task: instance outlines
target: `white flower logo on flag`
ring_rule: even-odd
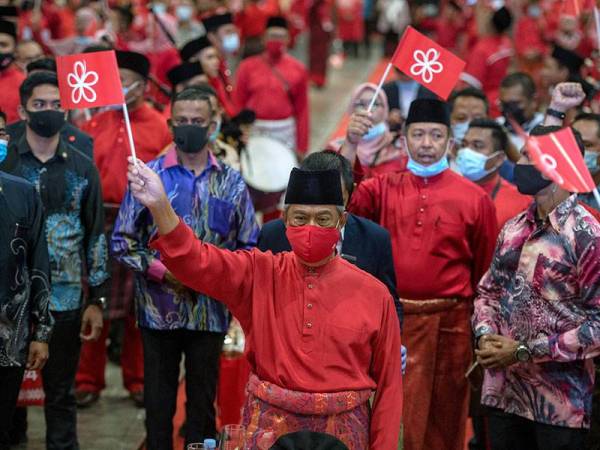
[[[97,73],[93,71],[87,71],[85,62],[77,61],[74,65],[74,72],[68,74],[67,79],[68,85],[73,89],[71,95],[72,102],[76,104],[80,103],[82,99],[83,99],[91,103],[96,101],[97,95],[93,88],[91,87],[98,83],[99,78]]]
[[[422,80],[427,84],[431,83],[433,79],[433,75],[442,72],[443,66],[438,60],[440,56],[440,52],[433,48],[431,48],[425,52],[421,50],[415,50],[413,56],[415,63],[410,68],[410,72],[415,76],[421,76]]]

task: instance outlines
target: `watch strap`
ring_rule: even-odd
[[[549,117],[550,116],[563,120],[565,119],[566,115],[565,113],[552,108],[548,108],[546,111],[546,113]]]

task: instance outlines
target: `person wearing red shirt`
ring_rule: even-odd
[[[98,114],[81,127],[94,138],[94,160],[100,174],[107,221],[106,230],[111,233],[118,209],[127,189],[127,156],[130,152],[123,113],[121,109],[106,111]],[[173,140],[164,117],[144,102],[144,95],[150,64],[146,57],[138,53],[121,51],[117,51],[117,59],[122,84],[127,92],[126,98],[137,157],[142,161],[151,161]],[[133,281],[131,272],[119,265],[116,261],[112,261],[111,283],[112,282],[109,318],[125,318],[125,333],[121,360],[124,384],[138,406],[143,404],[143,362],[140,331],[136,328],[131,309],[133,297]],[[96,401],[105,385],[104,375],[106,363],[106,340],[110,323],[107,319],[104,326],[104,333],[97,343],[83,345],[76,381],[76,396],[80,406],[86,406]]]
[[[282,142],[291,149],[303,155],[308,151],[309,138],[308,74],[304,65],[286,52],[289,36],[287,20],[282,17],[271,17],[268,22],[265,37],[266,52],[241,61],[238,70],[234,94],[238,107],[253,110],[256,114],[257,120],[254,126],[255,131],[266,135]]]
[[[0,84],[2,87],[2,94],[0,97],[0,108],[6,115],[6,120],[7,124],[20,120],[18,112],[18,108],[20,104],[19,91],[19,87],[25,79],[25,75],[14,63],[16,47],[17,35],[16,25],[12,22],[0,19]]]
[[[334,31],[334,25],[332,19],[333,0],[317,0],[312,2],[307,12],[308,16],[309,36],[309,70],[311,82],[317,87],[321,88],[325,85],[332,32]]]
[[[286,195],[286,233],[293,251],[275,254],[254,249],[234,252],[214,247],[197,239],[191,229],[181,221],[172,208],[157,174],[141,163],[137,168],[131,163],[129,174],[130,191],[136,199],[149,209],[159,233],[150,246],[159,252],[161,261],[177,280],[192,289],[222,301],[239,320],[246,333],[252,371],[242,422],[250,436],[249,448],[256,448],[257,432],[269,429],[278,437],[286,433],[306,429],[310,431],[326,430],[337,437],[351,450],[391,450],[397,448],[403,404],[399,323],[392,297],[384,284],[336,255],[335,248],[345,221],[339,170],[316,171],[292,170]],[[368,401],[374,390],[375,396],[371,408]],[[226,277],[227,283],[215,282]]]
[[[215,89],[220,103],[223,107],[227,115],[231,118],[238,114],[239,110],[232,96],[232,90],[229,85],[225,83],[220,71],[221,63],[219,56],[218,50],[206,36],[202,36],[187,43],[180,51],[180,55],[183,61],[188,62],[199,62],[204,73],[208,78],[210,85]]]
[[[279,13],[279,6],[277,0],[248,0],[244,5],[243,9],[235,15],[234,22],[240,33],[243,45],[242,57],[245,58],[259,53],[263,50],[262,37],[265,31],[268,18]]]
[[[212,15],[204,18],[202,22],[206,30],[206,35],[210,42],[218,51],[220,60],[219,73],[229,95],[234,90],[231,81],[232,72],[229,67],[229,60],[235,56],[238,52],[240,47],[240,41],[239,32],[233,22],[233,17],[231,13],[227,12]]]
[[[488,267],[493,253],[497,229],[495,209],[491,199],[481,188],[449,169],[447,153],[452,144],[447,103],[431,99],[419,99],[412,102],[406,122],[405,144],[409,158],[406,171],[386,174],[363,181],[358,187],[351,200],[349,211],[377,222],[390,232],[399,295],[404,309],[403,334],[408,355],[404,394],[404,450],[442,449],[463,450],[464,444],[468,397],[468,387],[465,373],[471,363],[472,347],[469,319],[477,283]],[[365,123],[360,132],[366,133],[371,125]]]
[[[479,37],[474,47],[468,54],[465,68],[461,76],[462,80],[473,87],[483,90],[489,101],[491,109],[490,115],[496,118],[499,114],[496,104],[501,81],[506,75],[514,52],[511,40],[507,34],[512,22],[512,15],[507,8],[503,7],[492,13],[480,1],[476,7],[477,20],[479,31]]]

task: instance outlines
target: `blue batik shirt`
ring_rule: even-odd
[[[128,190],[122,203],[112,236],[111,251],[118,260],[136,272],[136,299],[138,322],[141,327],[160,330],[183,329],[225,333],[228,329],[230,317],[229,313],[223,304],[205,295],[169,283],[165,278],[167,270],[160,260],[160,255],[156,250],[150,249],[148,243],[158,233],[148,210],[136,200]],[[229,250],[250,248],[256,245],[259,232],[254,210],[247,188],[239,172],[220,162],[210,152],[205,170],[197,175],[179,164],[175,148],[171,147],[167,154],[150,162],[148,166],[159,174],[174,210],[202,241]]]
[[[51,292],[50,311],[69,311],[81,308],[83,298],[82,279],[86,274],[90,299],[96,299],[106,296],[107,292],[109,275],[107,267],[108,261],[108,247],[104,231],[104,212],[99,174],[92,160],[60,138],[55,155],[45,162],[40,161],[32,152],[25,135],[17,143],[19,159],[15,172],[33,184],[40,195],[45,215],[45,228],[51,271]]]

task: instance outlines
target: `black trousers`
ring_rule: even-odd
[[[9,432],[10,430],[18,396],[24,373],[24,367],[0,367],[0,450],[8,450],[10,442]]]
[[[549,425],[536,422],[512,414],[508,414],[496,409],[490,409],[489,420],[489,431],[492,450],[581,450],[585,448],[585,442],[588,430],[579,428],[571,428]]]
[[[144,352],[144,370],[145,376],[144,397],[146,412],[147,450],[173,450],[172,439],[173,431],[172,420],[176,410],[176,401],[179,379],[181,356],[185,354],[186,388],[186,445],[193,442],[201,442],[206,438],[212,438],[216,435],[215,412],[214,405],[218,377],[219,359],[223,343],[224,334],[198,331],[180,330],[153,330],[141,327]]]
[[[42,372],[45,397],[46,444],[47,450],[78,450],[76,403],[74,394],[75,390],[75,377],[78,365],[81,343],[80,338],[81,314],[80,310],[60,312],[52,312],[55,322],[52,336],[49,343],[49,359]]]

